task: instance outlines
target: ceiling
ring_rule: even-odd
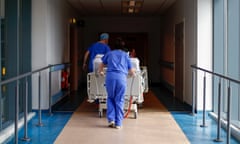
[[[67,0],[72,6],[72,7],[76,8],[81,16],[122,16],[126,15],[133,16],[158,16],[160,15],[172,5],[176,0]],[[130,3],[130,1],[135,1],[137,5],[136,9],[137,13],[130,13],[126,12],[126,8],[125,5]],[[133,6],[127,6],[127,8],[131,8]]]

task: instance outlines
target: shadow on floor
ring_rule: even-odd
[[[162,86],[151,86],[150,90],[154,93],[161,102],[168,110],[168,111],[173,112],[181,111],[181,112],[185,111],[190,112],[191,110],[191,106],[190,106],[185,103],[181,102],[173,96],[172,92],[169,91],[169,90]],[[67,96],[59,102],[52,107],[52,110],[60,112],[61,111],[65,112],[67,111],[74,112],[81,104],[84,100],[86,98],[87,98],[86,88],[82,88],[81,90],[71,92],[70,95]]]
[[[150,89],[157,97],[161,102],[170,112],[179,111],[184,112],[182,111],[190,112],[192,107],[187,104],[178,100],[178,99],[174,97],[172,92],[169,91],[169,90],[162,86],[158,86],[156,87],[151,87],[151,89]]]
[[[55,112],[73,112],[79,107],[86,97],[87,96],[86,91],[87,90],[79,90],[77,91],[71,91],[69,95],[65,96],[64,98],[54,105],[52,107],[52,111]]]

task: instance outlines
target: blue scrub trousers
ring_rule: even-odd
[[[124,118],[124,102],[126,87],[127,86],[126,79],[126,75],[122,73],[110,72],[107,74],[106,81],[106,88],[108,96],[107,97],[107,118],[109,122],[114,121],[116,126],[122,126],[122,121]]]

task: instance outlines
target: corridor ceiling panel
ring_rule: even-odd
[[[71,6],[77,10],[81,16],[125,16],[123,15],[132,16],[158,16],[162,14],[165,11],[172,5],[173,5],[176,0],[67,0]]]

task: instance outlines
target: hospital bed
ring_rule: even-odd
[[[136,58],[131,58],[131,62],[133,66],[136,70],[136,75],[134,76],[128,76],[127,79],[127,89],[125,95],[125,101],[124,110],[126,111],[125,116],[126,117],[130,111],[134,113],[134,118],[137,118],[138,111],[137,110],[138,108],[138,104],[143,104],[144,100],[143,94],[148,92],[148,86],[147,67],[144,66],[140,67],[139,64],[139,60]],[[103,110],[108,108],[106,106],[107,98],[107,94],[105,86],[105,78],[104,74],[103,76],[98,74],[97,71],[93,71],[95,72],[88,73],[87,76],[87,84],[88,102],[92,103],[98,100],[99,104],[98,110],[99,112],[99,117],[103,117]],[[100,60],[101,56],[96,56],[95,60],[94,61],[94,70],[97,70],[98,64],[98,63],[102,61]],[[103,70],[106,71],[106,68]]]

